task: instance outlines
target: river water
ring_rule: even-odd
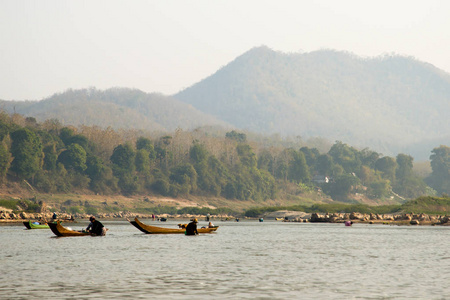
[[[313,299],[450,299],[450,227],[426,226],[421,227],[355,224],[351,227],[346,227],[342,224],[285,223],[272,221],[213,222],[220,227],[216,233],[196,236],[174,235],[149,235],[142,233],[126,221],[103,221],[109,231],[105,237],[70,237],[56,238],[50,230],[24,230],[24,225],[0,226],[0,299],[126,299]],[[145,223],[176,228],[177,221],[162,223],[143,220]],[[74,229],[86,227],[88,223],[76,223],[68,225]],[[201,221],[200,226],[207,223]]]

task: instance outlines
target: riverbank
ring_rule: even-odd
[[[444,215],[410,214],[362,214],[357,212],[347,213],[322,214],[318,213],[309,214],[304,212],[282,210],[265,214],[265,215],[259,219],[266,220],[277,220],[285,222],[333,223],[342,223],[349,221],[356,223],[376,224],[397,225],[439,225],[450,226],[450,216]],[[22,222],[26,220],[52,220],[53,213],[16,213],[5,211],[0,211],[0,223],[9,223]],[[97,219],[104,220],[121,220],[132,219],[136,217],[143,219],[151,219],[153,214],[142,214],[131,212],[118,212],[116,213],[100,213],[96,214]],[[155,216],[155,220],[166,219],[183,220],[195,218],[206,221],[207,215],[179,214],[161,214]],[[56,219],[70,222],[84,220],[88,220],[91,214],[76,214],[58,213]],[[209,215],[210,220],[222,220],[231,221],[236,220],[236,216],[223,214],[224,215]],[[259,218],[245,218],[257,220]]]
[[[19,223],[28,220],[45,220],[49,221],[53,220],[53,213],[28,213],[24,212],[16,213],[4,211],[0,211],[0,223]],[[151,219],[153,214],[143,214],[131,212],[119,212],[117,213],[101,213],[95,214],[96,218],[100,220],[120,220],[133,219],[136,217],[142,219]],[[178,214],[174,215],[168,214],[155,215],[155,220],[168,219],[176,219],[176,220],[196,218],[200,220],[205,220],[207,215]],[[82,220],[89,220],[90,214],[75,214],[59,213],[56,217],[57,220],[68,222],[76,222]],[[214,215],[210,216],[210,220],[235,220],[236,217],[224,214],[222,215]]]

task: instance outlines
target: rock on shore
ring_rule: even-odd
[[[320,222],[331,223],[342,223],[346,221],[369,223],[401,224],[420,225],[450,225],[450,216],[436,216],[424,214],[402,213],[404,214],[376,214],[372,213],[368,214],[364,214],[356,212],[348,213],[316,213],[308,214],[303,212],[287,211],[278,211],[267,214],[263,217],[268,218],[287,218],[286,221],[295,222],[311,222],[316,223]]]
[[[14,213],[9,210],[0,210],[0,222],[17,222],[25,220],[43,220],[52,221],[53,212],[43,213],[24,213],[26,212]],[[101,213],[95,214],[96,218],[101,219],[132,219],[136,217],[141,218],[150,218],[153,216],[150,214],[142,214],[130,212],[117,212],[115,213]],[[185,219],[197,218],[201,221],[207,217],[203,215],[195,215],[187,214],[179,215],[159,214],[156,219],[162,218]],[[57,219],[62,220],[68,220],[72,218],[72,217],[76,220],[80,220],[84,219],[88,220],[91,215],[89,214],[79,214],[57,213]],[[233,220],[235,217],[228,215],[216,215],[211,217],[211,219]]]
[[[340,223],[347,221],[371,223],[387,223],[400,224],[423,225],[450,225],[450,216],[435,216],[424,214],[410,214],[406,213],[400,214],[363,214],[355,212],[351,213],[341,213],[325,214],[313,213],[308,221],[311,222],[317,222]]]

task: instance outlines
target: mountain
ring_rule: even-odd
[[[179,127],[187,130],[206,125],[229,127],[227,123],[200,111],[188,104],[179,101],[173,98],[159,94],[148,94],[136,89],[120,88],[113,88],[103,91],[98,90],[94,88],[77,90],[69,90],[39,101],[0,101],[0,108],[10,113],[14,112],[27,116],[35,117],[39,122],[49,119],[57,119],[65,125],[96,125],[104,128],[108,127],[128,129],[139,129],[153,131],[172,131]]]
[[[0,110],[34,117],[39,121],[56,118],[66,125],[95,125],[107,127],[156,131],[172,131],[178,127],[187,130],[203,126],[209,126],[239,129],[260,134],[279,134],[283,136],[300,136],[305,140],[312,137],[319,137],[333,142],[339,140],[352,146],[370,149],[391,156],[401,153],[411,154],[417,160],[429,159],[431,149],[442,145],[450,145],[450,75],[429,64],[405,56],[387,56],[372,58],[362,58],[347,52],[324,50],[307,53],[281,53],[262,46],[250,50],[219,70],[214,74],[175,95],[149,94],[136,89],[114,88],[103,91],[95,89],[69,90],[39,101],[0,101]]]
[[[260,133],[280,133],[284,135],[299,135],[305,138],[319,136],[333,141],[339,140],[358,147],[369,147],[386,155],[405,153],[424,159],[428,158],[431,149],[442,144],[450,144],[450,75],[429,64],[408,57],[396,56],[387,56],[365,59],[349,53],[326,50],[304,53],[280,53],[263,46],[251,49],[209,77],[173,96],[177,99],[239,128]]]

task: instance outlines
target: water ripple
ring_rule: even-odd
[[[445,263],[450,257],[450,252],[443,240],[447,240],[448,232],[437,227],[423,227],[419,228],[358,224],[349,228],[335,224],[309,224],[266,222],[217,222],[220,228],[217,234],[188,238],[182,235],[143,235],[126,222],[112,222],[106,225],[111,229],[105,238],[78,237],[74,238],[53,238],[49,231],[26,231],[14,226],[0,227],[2,246],[0,253],[0,298],[31,299],[45,298],[66,299],[148,299],[152,298],[167,299],[211,298],[224,299],[238,298],[245,299],[325,298],[330,299],[445,299],[450,291],[448,284],[450,273]],[[168,222],[166,226],[175,225]]]

